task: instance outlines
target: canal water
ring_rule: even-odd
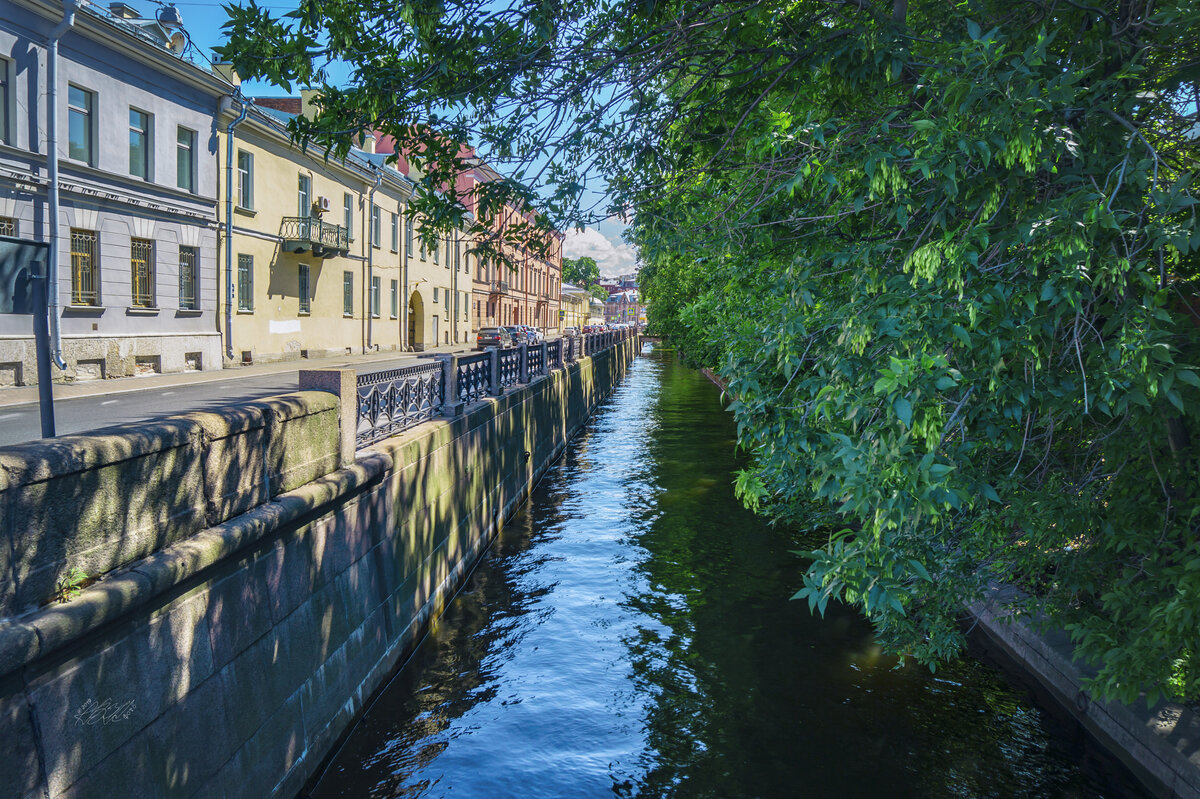
[[[788,597],[801,583],[803,565],[789,550],[813,546],[745,511],[732,494],[735,428],[713,385],[666,350],[649,350],[533,492],[527,507],[510,522],[436,627],[378,697],[312,788],[315,797],[932,797],[1111,797],[1141,795],[1123,772],[1083,745],[1078,730],[1058,723],[993,667],[967,659],[932,673],[919,666],[900,667],[879,652],[868,626],[854,611],[833,607],[822,620]]]

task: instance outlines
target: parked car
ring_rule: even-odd
[[[505,326],[503,329],[509,332],[512,337],[514,345],[515,346],[525,343],[529,343],[526,333],[522,326],[516,325],[511,326]]]
[[[477,336],[476,348],[481,350],[490,347],[510,348],[514,346],[514,340],[512,335],[507,328],[499,327],[484,327],[479,329]]]
[[[531,344],[538,344],[542,342],[544,338],[543,334],[539,329],[525,325],[520,326],[526,331],[527,342]]]
[[[565,337],[579,336],[581,332],[579,328],[575,326],[571,326],[564,328],[562,335]]]

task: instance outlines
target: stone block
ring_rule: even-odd
[[[51,795],[64,790],[126,744],[155,719],[187,698],[194,688],[209,678],[214,669],[205,617],[206,594],[202,591],[133,629],[117,633],[111,640],[99,643],[99,650],[47,672],[30,683],[30,698],[42,741]]]
[[[17,680],[0,681],[0,765],[0,797],[20,797],[39,789],[41,770],[36,745],[37,739],[32,717],[24,690]]]
[[[332,394],[338,398],[339,407],[340,455],[339,467],[344,467],[355,461],[358,403],[357,376],[355,369],[344,370],[300,370],[298,375],[299,389],[303,391],[323,391]]]
[[[133,736],[130,740],[63,792],[63,798],[80,799],[87,797],[121,797],[125,799],[171,799],[175,797],[191,797],[213,780],[235,748],[228,736],[229,725],[226,714],[227,690],[223,680],[215,676],[200,685],[150,725]]]
[[[297,692],[265,720],[261,727],[234,753],[217,783],[223,791],[219,795],[233,799],[237,797],[266,797],[280,795],[276,790],[284,775],[289,773],[306,751],[301,693]]]
[[[108,572],[201,530],[205,523],[201,427],[181,416],[159,422],[117,426],[89,434],[0,448],[0,472],[6,474],[2,501],[7,508],[12,563],[10,569],[15,590],[0,615],[12,615],[48,601],[56,591],[56,583],[74,567],[90,575]]]
[[[203,469],[208,527],[215,526],[269,500],[269,487],[266,480],[266,420],[261,407],[230,406],[210,412],[188,414],[203,430],[205,439]]]
[[[304,485],[341,468],[341,441],[338,398],[331,394],[317,391],[308,391],[282,395],[248,403],[248,407],[261,411],[266,421],[265,462],[271,496],[276,496]]]
[[[31,626],[15,620],[0,620],[0,680],[19,669],[36,658],[40,650],[40,643],[35,629]]]
[[[270,557],[261,557],[243,563],[236,571],[209,586],[205,614],[215,668],[220,669],[265,634],[272,626],[271,612],[267,599],[267,569],[270,562]]]
[[[311,605],[306,604],[238,655],[221,672],[227,685],[230,728],[227,734],[236,746],[250,740],[255,733],[305,682],[325,658],[325,653],[319,651],[321,627],[326,621],[324,614],[317,614]]]

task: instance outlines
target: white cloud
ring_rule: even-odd
[[[596,261],[603,277],[612,277],[633,272],[636,261],[636,251],[627,243],[619,239],[615,241],[595,229],[588,228],[581,231],[575,230],[567,232],[563,245],[563,257],[576,258],[590,256]]]

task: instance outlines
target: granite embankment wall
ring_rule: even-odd
[[[0,797],[262,797],[294,795],[455,590],[477,557],[599,402],[621,378],[639,346],[633,339],[497,397],[478,402],[456,418],[434,420],[345,459],[338,398],[319,392],[302,392],[224,409],[0,451]],[[51,602],[58,584],[72,568],[104,576],[67,603]]]

